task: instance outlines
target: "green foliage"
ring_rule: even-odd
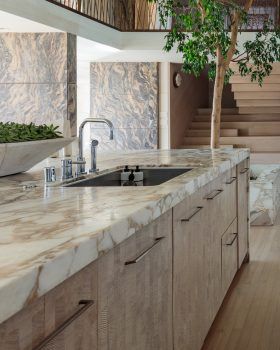
[[[62,137],[61,133],[58,130],[58,126],[48,125],[50,126],[44,125],[35,125],[34,123],[26,124],[10,123],[6,123],[0,122],[0,143],[8,143],[21,142],[41,140],[58,138]]]
[[[231,46],[231,35],[230,31],[234,20],[234,15],[237,13],[240,19],[239,30],[241,32],[248,19],[247,14],[242,7],[232,1],[202,0],[147,0],[158,5],[160,20],[163,26],[167,27],[170,17],[173,21],[172,29],[166,36],[166,43],[164,49],[168,51],[175,47],[183,56],[183,70],[187,73],[191,73],[198,77],[206,67],[209,68],[208,75],[211,80],[215,79],[216,70],[217,48],[220,48],[224,59],[226,60],[227,54]],[[280,61],[280,32],[279,28],[273,28],[271,23],[267,22],[262,31],[257,33],[254,40],[249,40],[242,44],[240,48],[236,50],[232,61],[238,65],[239,71],[243,76],[250,75],[252,81],[256,81],[261,85],[265,76],[269,75],[271,71],[273,62]],[[227,83],[229,79],[234,73],[229,67],[226,67],[225,82]],[[188,2],[188,7],[184,6]]]
[[[273,32],[270,31],[270,27],[268,23],[264,27],[263,31],[257,33],[255,39],[246,41],[243,45],[244,52],[240,55],[238,51],[239,56],[236,60],[234,59],[232,60],[237,62],[239,67],[239,71],[242,76],[250,75],[252,81],[257,81],[259,85],[262,85],[264,78],[270,74],[272,69],[272,64],[276,61],[280,61],[280,45],[279,41],[280,35],[280,29],[278,28]]]

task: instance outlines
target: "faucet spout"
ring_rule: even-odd
[[[84,128],[87,123],[102,123],[108,125],[110,132],[109,139],[112,140],[114,139],[114,127],[111,121],[107,119],[103,118],[86,118],[81,124],[79,128],[79,158],[83,158],[83,132]]]
[[[84,128],[86,124],[91,123],[101,123],[106,124],[109,128],[110,132],[109,137],[110,141],[114,139],[114,128],[113,124],[110,120],[103,118],[86,118],[81,124],[79,128],[79,157],[78,157],[80,161],[84,160],[83,153],[83,140]],[[84,167],[81,167],[80,169],[81,173],[85,171]]]

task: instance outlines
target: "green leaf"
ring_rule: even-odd
[[[45,125],[35,125],[34,123],[26,124],[20,124],[12,122],[4,123],[0,121],[0,143],[22,142],[40,140],[46,139],[61,138],[62,136],[61,132],[58,131],[58,126],[54,126],[52,123],[50,126]]]

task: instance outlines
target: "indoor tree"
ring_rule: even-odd
[[[254,0],[148,0],[148,2],[157,3],[161,24],[167,28],[168,24],[172,18],[172,28],[167,34],[164,50],[169,51],[174,47],[183,55],[183,71],[198,76],[207,67],[209,79],[214,80],[214,90],[211,120],[211,148],[219,148],[222,95],[224,84],[228,83],[236,68],[243,77],[249,75],[252,81],[256,81],[259,85],[263,84],[263,79],[271,73],[273,62],[280,61],[280,31],[269,19],[265,22],[262,30],[257,32],[252,40],[247,40],[238,46],[239,35],[246,26],[248,19],[248,12],[253,5]],[[235,69],[231,68],[233,61],[236,65]]]

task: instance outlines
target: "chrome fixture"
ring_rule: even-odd
[[[87,123],[101,123],[106,124],[109,128],[110,132],[109,137],[110,140],[113,140],[114,136],[114,128],[112,123],[110,120],[103,118],[86,118],[81,124],[79,128],[79,155],[77,159],[77,162],[79,166],[77,166],[77,175],[84,174],[85,172],[85,159],[83,155],[83,134],[84,128]],[[93,140],[91,146],[91,167],[90,172],[94,172],[97,171],[96,166],[96,161],[98,141],[97,140]]]
[[[75,175],[77,176],[81,175],[79,172],[80,167],[85,165],[87,163],[84,161],[72,161],[72,159],[68,158],[64,158],[66,159],[62,159],[61,163],[62,171],[62,180],[65,180],[73,178],[73,165],[77,165],[77,167]]]
[[[72,160],[68,158],[67,159],[63,159],[61,160],[62,176],[62,180],[65,180],[73,178],[72,169]]]
[[[52,167],[48,167],[44,168],[44,175],[45,181],[46,183],[55,182],[56,180],[56,171],[54,166],[50,166]]]
[[[93,139],[91,142],[91,168],[89,170],[90,173],[93,173],[97,171],[97,147],[99,143],[97,140]]]
[[[72,165],[76,165],[76,169],[75,176],[77,177],[81,175],[86,173],[84,169],[85,167],[86,162],[84,158],[82,159],[84,160],[80,160],[79,156],[78,158],[77,156],[77,161],[72,161]]]

